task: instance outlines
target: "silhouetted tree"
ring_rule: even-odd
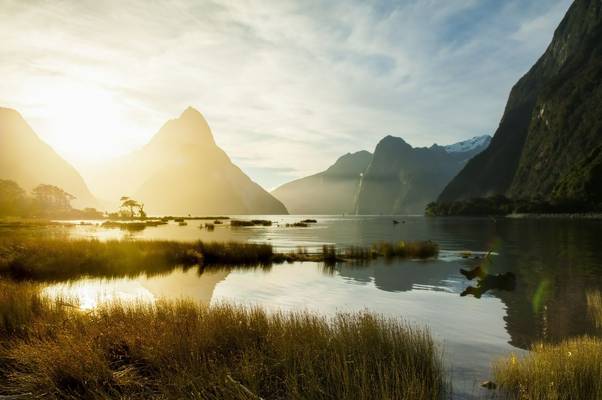
[[[145,219],[146,219],[147,215],[145,211],[144,210],[144,203],[140,202],[139,205],[139,214],[140,218]]]
[[[24,190],[15,182],[11,180],[0,180],[0,215],[5,216],[21,216],[26,212],[28,201],[25,190]]]
[[[146,214],[144,210],[144,204],[133,199],[127,196],[123,196],[119,199],[122,203],[120,208],[125,208],[129,210],[130,218],[134,218],[135,214],[134,210],[138,208],[138,213],[140,218],[146,218]]]
[[[36,205],[42,211],[68,210],[72,209],[70,202],[76,198],[76,197],[66,192],[57,186],[45,184],[40,184],[32,191]]]

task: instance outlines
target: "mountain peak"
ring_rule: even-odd
[[[11,108],[0,107],[0,116],[6,124],[8,120],[13,121],[13,122],[18,121],[25,123],[26,123],[24,119],[20,113],[16,110]]]
[[[172,119],[165,123],[146,146],[155,147],[158,151],[165,146],[177,146],[178,148],[183,145],[215,145],[211,130],[205,118],[199,111],[190,106],[183,111],[178,118]]]
[[[196,109],[192,106],[188,106],[181,114],[179,118],[199,118],[199,117],[205,120],[204,116]]]

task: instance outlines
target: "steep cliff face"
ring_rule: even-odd
[[[20,186],[29,191],[39,184],[51,184],[59,187],[76,197],[72,204],[78,207],[97,207],[97,201],[91,193],[79,173],[66,161],[57,154],[49,145],[42,141],[18,112],[12,109],[0,108],[0,179],[8,179],[17,182]]]
[[[427,204],[435,199],[440,192],[465,164],[470,157],[482,151],[490,143],[487,136],[473,146],[461,146],[460,143],[444,147],[436,145],[426,148],[414,148],[398,137],[387,136],[377,144],[372,160],[363,176],[356,204],[356,214],[422,214]]]
[[[602,0],[576,0],[556,30],[552,41],[547,50],[527,74],[520,79],[512,89],[501,121],[488,149],[472,159],[439,196],[439,200],[444,202],[500,194],[518,198],[540,197],[549,200],[571,201],[592,204],[602,203]]]
[[[354,212],[356,198],[362,173],[365,171],[372,158],[372,154],[366,151],[360,151],[355,153],[349,153],[341,157],[325,171],[287,183],[275,189],[272,193],[275,197],[284,203],[290,213],[295,214],[338,214]]]

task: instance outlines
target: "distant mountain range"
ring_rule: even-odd
[[[291,214],[332,214],[353,213],[355,209],[355,202],[360,186],[362,173],[366,170],[372,159],[372,154],[367,151],[361,151],[354,153],[349,153],[341,157],[325,171],[287,183],[272,191],[273,195],[285,204]]]
[[[49,145],[42,141],[18,112],[12,109],[0,108],[0,179],[13,180],[24,189],[29,191],[40,184],[51,184],[59,187],[76,197],[72,204],[78,207],[97,207],[97,201],[76,169],[57,154]]]
[[[408,144],[402,138],[387,136],[377,144],[372,161],[364,173],[357,198],[355,210],[357,214],[422,214],[427,204],[435,199],[448,182],[452,179],[471,157],[482,151],[489,145],[490,136],[484,136],[444,147],[436,145],[426,148],[415,148]]]
[[[471,160],[438,197],[440,202],[447,202],[500,194],[512,198],[524,199],[537,198],[552,202],[579,204],[590,209],[602,207],[602,2],[598,0],[575,0],[556,30],[552,41],[543,55],[531,69],[512,88],[502,119],[489,147]]]
[[[198,111],[189,108],[178,118],[168,121],[142,149],[107,163],[91,181],[103,198],[116,200],[125,195],[144,202],[148,212],[166,214],[284,214],[288,209],[295,214],[422,214],[427,203],[438,198],[440,205],[460,200],[497,195],[494,199],[504,199],[503,204],[519,203],[525,199],[527,204],[580,204],[581,208],[602,210],[602,2],[598,0],[575,0],[555,32],[552,42],[539,60],[512,88],[499,126],[493,138],[482,136],[445,146],[414,148],[401,138],[388,136],[380,141],[372,154],[366,151],[344,155],[325,171],[283,185],[269,194],[245,175],[216,144],[208,124]],[[0,179],[12,179],[28,190],[41,183],[54,184],[76,196],[76,205],[87,206],[97,204],[78,172],[39,138],[15,110],[0,108]]]
[[[427,204],[435,199],[445,186],[470,158],[482,151],[488,146],[491,136],[484,135],[446,146],[434,145],[428,148],[414,148],[398,137],[387,136],[378,143],[373,155],[366,151],[344,155],[325,171],[287,183],[274,190],[272,194],[283,202],[292,214],[339,214],[343,213],[366,214],[422,214]]]
[[[235,165],[223,150],[216,145],[211,131],[204,117],[196,109],[188,108],[177,118],[166,122],[163,126],[143,148],[130,154],[111,161],[92,179],[96,187],[105,198],[117,199],[125,195],[132,197],[144,203],[146,211],[153,214],[199,215],[204,214],[286,214],[287,210],[283,204],[254,182]]]

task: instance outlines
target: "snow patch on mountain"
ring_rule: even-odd
[[[480,136],[476,136],[470,139],[462,141],[442,147],[449,153],[453,153],[468,152],[473,150],[479,148],[485,149],[489,144],[491,140],[491,136],[487,135]]]

